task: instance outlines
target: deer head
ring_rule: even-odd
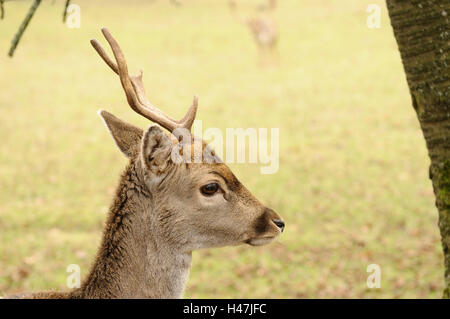
[[[142,70],[138,76],[130,76],[124,56],[117,42],[105,27],[102,32],[111,47],[115,61],[110,58],[97,40],[91,40],[91,44],[106,63],[119,77],[129,105],[136,112],[159,125],[151,126],[145,131],[121,120],[106,111],[99,112],[119,149],[136,164],[138,179],[142,185],[138,186],[148,191],[148,206],[152,208],[153,219],[152,232],[159,232],[158,236],[162,238],[175,249],[187,251],[203,248],[242,244],[259,245],[267,244],[280,235],[284,228],[284,223],[279,215],[265,206],[242,185],[227,166],[212,152],[202,154],[210,154],[208,158],[200,162],[180,161],[174,160],[173,155],[190,148],[201,147],[204,151],[209,147],[205,142],[194,138],[180,138],[176,131],[190,131],[196,114],[199,99],[195,96],[192,105],[181,120],[175,120],[170,118],[149,102],[145,95],[142,79]],[[163,131],[160,126],[171,132],[170,136]]]

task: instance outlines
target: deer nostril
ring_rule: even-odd
[[[274,224],[278,227],[279,227],[281,231],[282,233],[285,227],[285,223],[283,221],[279,220],[273,220]]]

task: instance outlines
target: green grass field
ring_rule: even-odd
[[[79,264],[85,276],[98,246],[104,221],[119,176],[127,161],[116,148],[96,112],[100,107],[144,128],[149,123],[132,112],[127,104],[118,79],[90,47],[89,40],[94,37],[104,42],[99,27],[108,26],[123,48],[132,72],[143,69],[146,88],[151,100],[173,117],[182,117],[195,92],[200,95],[200,107],[197,118],[203,120],[203,127],[280,127],[280,170],[274,175],[261,175],[257,164],[231,164],[236,175],[254,194],[284,217],[287,227],[278,242],[262,247],[241,246],[195,252],[185,298],[441,298],[443,286],[443,263],[434,197],[428,175],[428,160],[425,144],[411,103],[401,62],[383,1],[375,0],[382,8],[381,29],[366,28],[367,3],[356,0],[344,1],[280,1],[275,16],[280,32],[278,65],[261,67],[251,33],[231,17],[225,0],[186,0],[183,6],[175,7],[168,1],[98,1],[76,0],[81,8],[81,29],[68,29],[61,21],[64,1],[43,1],[12,59],[6,57],[10,42],[30,5],[30,1],[6,2],[6,17],[0,24],[0,294],[65,287],[68,264]],[[366,267],[373,263],[381,266],[381,289],[368,289]],[[259,2],[249,0],[241,6],[247,12]]]

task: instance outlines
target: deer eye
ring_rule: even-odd
[[[219,187],[218,183],[210,183],[201,187],[201,191],[203,195],[208,196],[214,195],[219,189]]]

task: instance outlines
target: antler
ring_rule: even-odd
[[[198,104],[198,98],[195,94],[193,103],[183,118],[178,121],[170,118],[149,102],[145,94],[142,78],[143,73],[141,69],[139,76],[129,76],[125,58],[119,45],[107,28],[102,28],[102,32],[113,52],[116,62],[111,59],[98,41],[95,38],[90,41],[95,50],[110,68],[119,76],[130,107],[139,114],[169,130],[171,132],[178,128],[184,128],[190,131],[196,115]]]

